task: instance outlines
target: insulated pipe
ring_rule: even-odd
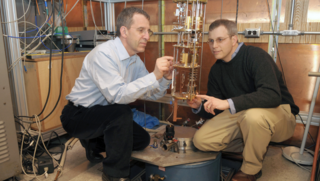
[[[308,135],[309,129],[311,122],[312,117],[315,104],[319,88],[320,80],[320,79],[318,76],[316,79],[316,83],[314,89],[313,95],[311,101],[310,107],[308,115],[307,123],[306,124],[304,133],[300,149],[300,155],[302,155],[304,151],[305,146],[307,137]],[[320,71],[320,67],[318,71],[319,73]]]
[[[279,32],[265,31],[261,31],[260,35],[282,35],[281,31]],[[157,35],[176,35],[179,33],[175,32],[155,32],[152,34]],[[301,32],[297,35],[320,35],[320,32]],[[238,32],[239,35],[243,35],[246,33],[243,31]],[[203,32],[203,34],[208,34],[208,32]],[[294,36],[293,34],[292,36]]]
[[[292,30],[293,26],[293,18],[294,14],[295,0],[292,0],[291,9],[290,20],[289,25],[288,29],[289,27],[289,30]]]
[[[202,27],[203,28],[202,35],[202,43],[201,54],[201,58],[200,67],[202,67],[203,61],[203,52],[204,36],[204,27],[205,21],[206,15],[205,17],[206,13],[206,4],[205,4],[201,6],[204,6],[203,18],[203,22]],[[199,84],[198,88],[199,86],[198,90],[200,95],[201,86],[201,82],[202,72],[200,69],[199,74],[199,81],[198,86]],[[222,0],[222,2],[223,4],[223,0]]]
[[[108,22],[107,9],[107,4],[105,1],[104,6],[104,17],[105,23],[104,21],[105,29],[106,30],[108,30],[108,24],[107,20]]]
[[[315,153],[314,155],[312,168],[311,177],[310,181],[314,181],[315,180],[315,176],[317,165],[318,153],[319,147],[320,141],[319,143],[320,137],[320,127],[319,125],[317,138],[316,142]],[[310,72],[309,75],[310,77]],[[319,74],[320,76],[320,73]]]

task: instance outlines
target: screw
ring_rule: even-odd
[[[4,105],[6,105],[6,102],[4,102]]]

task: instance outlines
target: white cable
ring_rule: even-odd
[[[26,37],[26,32],[27,34],[26,29],[26,22],[25,24],[26,20],[26,18],[24,15],[24,36]],[[24,56],[23,67],[25,67],[26,54],[26,50],[24,47],[24,51],[23,56]],[[25,15],[24,1],[25,0],[22,0],[23,12]],[[24,43],[26,46],[26,38],[24,39]],[[31,2],[31,1],[32,0],[28,1]]]
[[[100,36],[101,35],[107,39],[109,38],[105,36],[96,25],[95,21],[94,14],[92,6],[92,0],[90,0],[91,16],[92,15],[93,22],[95,26],[95,29],[99,31],[100,32]]]
[[[7,23],[11,23],[16,22],[24,17],[25,17],[25,16],[29,9],[30,8],[31,0],[29,0],[29,2],[28,7],[26,11],[21,17],[16,20],[15,20],[8,22],[0,22],[4,24]]]
[[[307,168],[304,167],[297,162],[292,156],[292,155],[297,153],[300,154],[299,152],[294,152],[290,154],[290,158],[291,158],[293,162],[295,162],[296,165],[305,170],[309,172],[311,172],[311,170]],[[283,148],[281,147],[280,147],[282,151],[283,153]]]
[[[101,0],[100,2],[100,7],[101,21],[101,25],[103,28],[103,15],[102,11]]]
[[[144,0],[142,0],[142,9],[143,11]]]
[[[20,157],[20,164],[22,165],[20,165],[23,172],[26,176],[33,178],[36,178],[33,176],[31,176],[25,172],[23,165],[22,153],[23,147],[23,142],[25,134],[25,132],[24,130],[21,142]],[[45,174],[41,174],[43,175],[37,176],[35,177],[39,180],[37,177],[40,177]]]
[[[11,71],[17,64],[22,58],[22,56],[18,57],[8,68],[8,71]],[[30,53],[34,52],[41,44],[41,42],[39,42],[38,45],[36,45],[32,50],[31,48]],[[45,32],[39,36],[43,36],[44,33],[49,29],[50,29],[51,26],[49,26],[47,30],[43,31]],[[24,48],[26,49],[30,46],[31,46],[32,43],[38,39],[37,37],[37,39],[33,41],[33,42],[29,44],[30,45]],[[43,40],[47,39],[50,35],[46,35],[46,36]]]
[[[69,13],[73,10],[76,5],[80,0],[77,0],[77,1],[70,10],[63,18],[64,20],[66,18]]]
[[[38,116],[37,115],[36,113],[35,115],[34,115],[37,126],[39,131],[39,136],[37,137],[40,137],[44,148],[49,156],[50,156],[57,165],[60,166],[60,165],[50,153],[47,148],[43,140],[41,129],[41,122]],[[38,145],[38,142],[37,143]],[[36,150],[36,147],[35,148]]]
[[[309,172],[311,172],[311,170],[307,168],[306,168],[298,163],[292,156],[294,154],[301,154],[298,152],[294,152],[290,154],[291,159],[295,162],[295,164],[299,166],[301,168]]]

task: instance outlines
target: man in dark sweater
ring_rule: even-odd
[[[210,25],[209,29],[208,44],[217,61],[212,67],[209,74],[207,95],[199,95],[193,100],[187,103],[193,108],[193,112],[204,118],[208,119],[204,125],[197,131],[194,137],[194,145],[199,149],[203,151],[213,151],[242,152],[243,156],[243,162],[241,168],[233,177],[232,181],[249,180],[255,180],[261,176],[261,172],[263,159],[270,141],[277,142],[281,142],[291,137],[295,128],[295,115],[299,113],[299,108],[295,105],[292,97],[283,81],[281,73],[273,60],[268,53],[259,48],[238,43],[237,31],[237,27],[234,22],[227,20],[217,20]]]

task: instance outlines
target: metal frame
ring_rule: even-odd
[[[28,110],[26,94],[24,80],[23,69],[23,65],[21,60],[12,70],[9,74],[11,77],[12,95],[14,108],[14,112],[19,115],[28,115]],[[6,52],[10,52],[6,56],[8,64],[13,64],[20,56],[20,43],[19,39],[12,38],[8,38],[8,39],[5,43]],[[9,22],[17,20],[16,4],[15,1],[1,1],[1,9],[2,15],[1,20],[5,22]],[[14,22],[5,24],[2,28],[3,32],[12,36],[19,37],[18,22]]]
[[[19,156],[18,141],[17,143],[16,129],[14,119],[14,115],[11,92],[7,68],[7,60],[5,56],[0,59],[0,118],[0,151],[1,149],[0,156],[0,180],[4,180],[8,178],[18,174],[21,172]],[[4,44],[1,24],[0,26],[0,54],[2,55],[6,55],[6,50]],[[0,14],[0,18],[2,17]]]
[[[280,16],[282,0],[273,0],[272,2],[272,6],[270,24],[271,25],[270,29],[273,33],[275,31],[277,32],[279,31],[280,23]],[[279,35],[273,35],[273,34],[269,36],[268,48],[268,52],[274,60],[276,63],[277,58],[278,36]]]

